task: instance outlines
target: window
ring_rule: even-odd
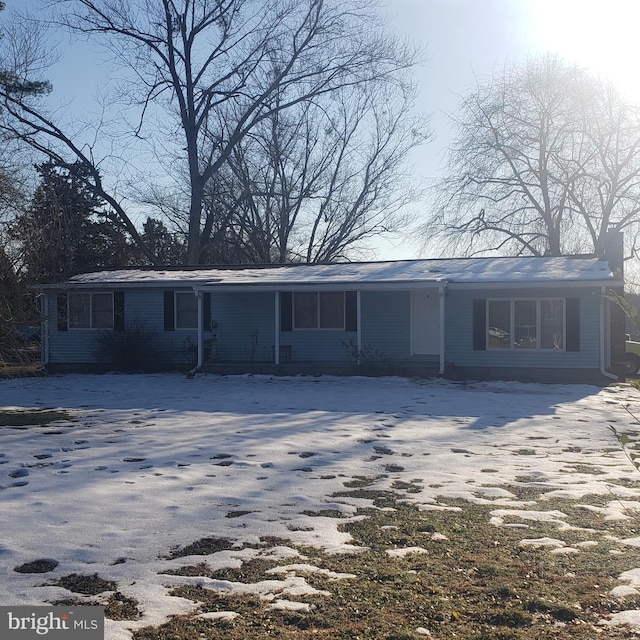
[[[196,329],[198,326],[198,300],[193,292],[175,292],[175,329]]]
[[[345,329],[345,292],[299,292],[294,294],[293,301],[294,329]]]
[[[70,293],[68,300],[68,326],[72,329],[94,328],[109,329],[114,329],[114,302],[112,293]]]
[[[526,299],[524,300],[488,300],[487,309],[487,344],[489,349],[548,350],[565,350],[565,330],[566,322],[565,299]]]

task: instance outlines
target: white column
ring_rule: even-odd
[[[446,288],[442,285],[439,289],[439,355],[440,361],[439,374],[440,376],[444,375],[445,369],[445,302]]]
[[[356,293],[357,293],[357,336],[356,338],[357,342],[358,364],[360,364],[360,355],[362,352],[362,324],[361,317],[362,319],[361,308],[361,290],[358,289]]]
[[[281,323],[280,314],[280,292],[276,290],[275,295],[275,317],[274,340],[274,361],[276,365],[280,364],[280,321]]]
[[[198,318],[197,347],[197,368],[199,369],[203,366],[204,360],[204,338],[203,317],[203,296],[202,291],[197,291],[196,294],[198,302]]]

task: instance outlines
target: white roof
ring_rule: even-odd
[[[306,264],[278,266],[268,266],[180,268],[133,268],[102,271],[74,276],[65,283],[42,286],[46,289],[51,288],[141,287],[193,287],[199,289],[239,288],[246,289],[260,288],[273,290],[291,288],[350,286],[357,288],[395,288],[404,283],[415,286],[434,287],[442,285],[465,287],[507,285],[527,286],[536,285],[555,285],[571,283],[582,285],[605,284],[610,285],[621,284],[621,279],[612,273],[606,261],[591,257],[498,257],[488,258],[433,259],[320,265]]]

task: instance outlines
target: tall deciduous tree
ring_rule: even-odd
[[[415,51],[382,31],[374,0],[53,0],[61,12],[60,22],[75,32],[103,40],[123,68],[130,71],[121,85],[129,101],[124,111],[138,118],[129,131],[139,150],[146,144],[155,152],[168,177],[181,173],[175,169],[182,166],[188,175],[187,262],[199,263],[203,258],[214,228],[204,209],[205,193],[241,142],[265,120],[304,103],[312,102],[346,87],[372,84],[404,86],[404,72],[416,62]],[[135,239],[143,242],[123,205],[102,182],[93,148],[86,146],[39,107],[0,87],[0,96],[11,119],[5,120],[5,127],[38,150],[51,156],[57,164],[70,166],[80,160],[92,190],[106,200]],[[149,178],[158,184],[158,175]]]
[[[425,232],[446,241],[450,250],[472,253],[495,249],[515,254],[556,255],[599,252],[608,228],[626,231],[629,256],[637,252],[640,226],[640,113],[636,107],[626,103],[613,89],[575,66],[566,65],[556,57],[547,56],[505,70],[503,75],[481,84],[463,102],[454,119],[457,135],[451,147],[446,176],[440,183],[435,214],[425,225]]]
[[[229,241],[242,252],[242,261],[261,262],[327,262],[343,259],[362,247],[367,239],[380,233],[397,231],[406,217],[403,211],[416,195],[406,175],[405,161],[410,150],[427,139],[429,132],[424,121],[409,115],[412,95],[392,95],[380,87],[351,87],[335,93],[327,99],[304,104],[287,112],[276,113],[262,123],[238,145],[229,159],[226,186],[217,192],[218,208],[232,212]]]

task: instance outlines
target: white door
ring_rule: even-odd
[[[439,296],[437,291],[416,290],[411,292],[411,355],[439,354],[440,336],[440,319]]]

